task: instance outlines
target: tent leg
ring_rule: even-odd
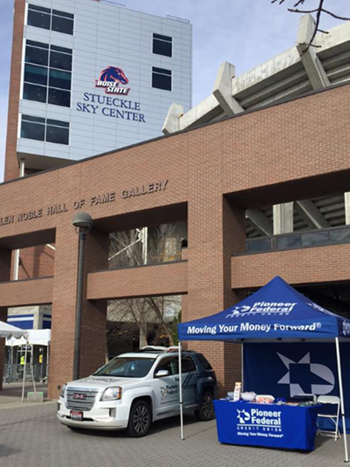
[[[339,388],[341,407],[341,412],[343,428],[344,449],[345,455],[345,462],[349,462],[349,458],[347,442],[346,429],[345,411],[344,406],[343,388],[342,381],[341,360],[340,353],[339,338],[337,337],[335,338],[336,350],[337,360],[338,376]]]
[[[26,341],[25,352],[25,358],[23,371],[23,375],[22,392],[22,402],[24,402],[25,384],[26,374],[27,356],[28,340]]]
[[[31,359],[31,371],[33,386],[35,394],[37,392],[36,389],[36,385],[34,375],[34,369],[33,358],[34,350],[34,346],[32,346],[31,349],[32,354]]]
[[[179,341],[179,350],[178,354],[179,362],[179,392],[180,412],[180,426],[181,440],[184,440],[184,436],[183,415],[183,405],[182,376],[182,369],[181,348],[181,341]]]
[[[242,341],[241,348],[241,374],[242,388],[242,392],[244,392],[245,391],[244,386],[244,344]]]

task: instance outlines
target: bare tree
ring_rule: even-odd
[[[309,42],[305,51],[307,51],[309,47],[318,47],[314,44],[314,40],[318,32],[328,34],[328,31],[322,30],[320,26],[322,14],[325,14],[333,17],[339,20],[346,21],[350,21],[350,18],[341,16],[329,10],[324,8],[327,0],[320,0],[317,7],[309,10],[299,9],[300,6],[308,5],[311,3],[307,0],[299,0],[295,2],[292,8],[288,8],[288,12],[303,14],[315,14],[316,16],[315,29],[311,38]],[[284,4],[289,0],[271,0],[272,5],[276,3],[280,5]]]
[[[157,339],[172,345],[176,343],[174,328],[167,315],[168,310],[181,310],[181,297],[172,296],[170,297],[145,297],[120,300],[110,300],[108,307],[108,319],[110,323],[107,334],[109,345],[120,342],[126,335],[128,325],[131,334],[136,325],[139,330],[139,343],[140,347],[148,344],[148,336],[152,334],[154,340],[155,328],[158,332]],[[146,232],[134,230],[114,233],[110,237],[110,250],[109,255],[110,267],[132,267],[144,264],[146,259],[147,264],[166,262],[181,259],[181,241],[187,237],[187,228],[185,223],[175,223],[162,225],[150,228]],[[119,324],[116,326],[110,325],[113,321]]]

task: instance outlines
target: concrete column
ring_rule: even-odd
[[[228,117],[233,115],[244,112],[244,110],[236,99],[232,95],[232,80],[235,76],[235,66],[227,62],[225,62],[220,65],[213,89],[213,94]]]
[[[10,277],[11,271],[11,250],[4,250],[0,249],[0,281],[9,281],[11,276]],[[2,390],[3,376],[3,372],[5,352],[5,339],[0,339],[0,390]],[[6,323],[7,317],[7,308],[0,308],[0,321],[5,321]]]
[[[54,398],[58,397],[59,387],[68,381],[72,380],[73,370],[76,295],[77,289],[78,243],[78,235],[70,224],[61,226],[56,232],[55,274],[52,310],[52,326],[51,359],[49,382],[49,397]],[[88,272],[100,269],[108,269],[108,234],[93,230],[86,236],[84,267],[84,279],[81,335],[81,348],[80,377],[88,376],[105,362],[106,340],[106,302],[89,302],[86,298],[86,281]]]
[[[288,203],[280,204],[273,206],[273,231],[274,235],[289,233],[293,232],[294,228],[293,217],[293,201]]]
[[[196,186],[192,191],[188,208],[188,285],[187,308],[185,315],[189,316],[193,319],[201,318],[219,312],[237,302],[238,298],[231,288],[231,254],[245,251],[245,212],[232,206],[226,199],[214,193],[219,176],[212,174],[207,183],[200,187]],[[221,394],[233,388],[235,381],[241,381],[241,367],[240,346],[232,343],[214,342],[189,342],[189,347],[205,354],[216,371]],[[207,221],[210,212],[211,222]]]
[[[307,14],[300,18],[297,40],[297,49],[306,72],[314,90],[318,90],[330,85],[331,84],[321,62],[316,53],[315,47],[309,46],[315,27],[315,21],[311,15]]]

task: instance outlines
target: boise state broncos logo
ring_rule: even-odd
[[[127,95],[130,89],[131,88],[120,87],[120,84],[123,85],[127,84],[129,81],[122,69],[117,67],[109,66],[101,72],[98,80],[96,80],[95,87],[100,88],[104,88],[107,94],[120,94]]]

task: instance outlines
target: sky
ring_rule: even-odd
[[[287,8],[292,6],[297,0],[285,0],[284,4],[271,4],[271,0],[118,0],[128,8],[160,16],[170,15],[189,20],[193,27],[193,107],[207,97],[212,91],[218,69],[222,62],[227,61],[236,66],[236,77],[295,45],[300,15],[288,12]],[[3,173],[6,133],[6,127],[12,38],[13,0],[0,0],[1,13],[0,19],[0,181],[3,181]],[[350,0],[325,0],[324,7],[342,16],[350,17]],[[324,14],[320,28],[326,30],[340,24],[338,20]],[[304,7],[312,9],[318,4],[320,0],[306,0]]]

